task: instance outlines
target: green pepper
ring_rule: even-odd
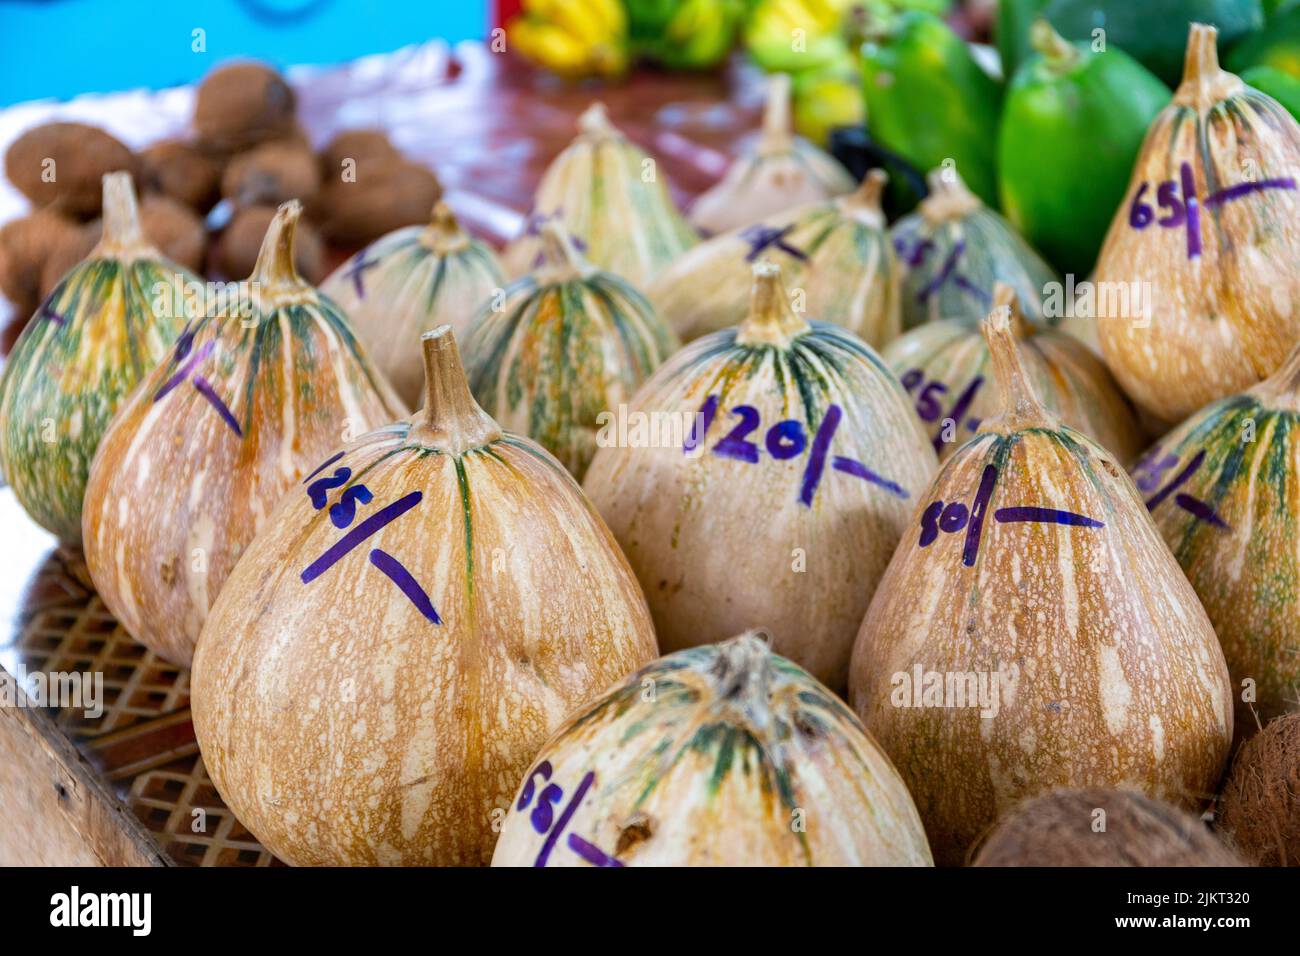
[[[1247,37],[1233,47],[1224,58],[1224,67],[1232,72],[1241,74],[1253,67],[1269,67],[1300,79],[1300,7],[1290,9],[1276,16],[1266,28]]]
[[[1150,123],[1171,98],[1170,90],[1142,65],[1115,47],[1098,54],[1087,43],[1071,44],[1056,33],[1045,19],[1038,19],[1031,28],[1032,45],[1038,52],[1023,64],[1008,89],[998,141],[999,183],[1004,214],[1061,271],[1082,276],[1091,271],[1115,211],[1122,201],[1138,153]]]
[[[1240,75],[1243,81],[1278,101],[1293,117],[1300,121],[1300,78],[1270,66],[1256,66],[1243,71]]]
[[[1190,22],[1214,24],[1219,29],[1219,42],[1225,48],[1264,24],[1261,0],[1046,0],[1039,11],[1063,37],[1076,41],[1092,41],[1107,48],[1119,47],[1172,87],[1180,81]],[[1028,37],[1023,35],[1018,38],[1009,36],[1006,42],[1018,44],[1011,62],[1020,63],[1029,53]],[[1010,0],[1014,5],[1023,6],[1025,0]]]
[[[996,135],[1002,96],[1001,86],[978,65],[966,44],[939,18],[913,10],[872,28],[861,52],[868,129],[875,141],[924,171],[953,165],[971,189],[989,205],[996,205]]]

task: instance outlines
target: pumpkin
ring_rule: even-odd
[[[553,453],[580,481],[595,451],[601,419],[617,410],[660,363],[679,346],[675,335],[659,318],[647,299],[618,275],[593,268],[576,250],[562,226],[554,222],[543,225],[543,263],[530,275],[509,285],[500,301],[485,301],[470,323],[466,341],[466,363],[475,399],[507,428],[529,436]]]
[[[705,241],[668,267],[649,288],[649,295],[661,314],[686,342],[737,324],[748,312],[752,264],[762,257],[779,263],[788,286],[796,291],[798,310],[848,329],[874,347],[882,347],[901,330],[900,293],[901,271],[891,249],[880,201],[887,177],[882,171],[872,170],[854,193],[829,201],[803,205]]]
[[[486,302],[505,285],[504,273],[490,246],[467,235],[446,202],[437,202],[429,225],[403,227],[366,246],[322,283],[322,291],[338,304],[351,320],[375,362],[405,402],[412,405],[419,400],[423,378],[423,359],[414,344],[422,332],[447,323],[459,334],[464,334],[473,306]]]
[[[946,460],[959,446],[975,434],[983,420],[997,413],[999,405],[991,377],[989,350],[979,327],[965,320],[953,319],[924,323],[892,342],[881,355],[915,401],[915,411],[929,431],[940,460]],[[1011,307],[1011,330],[1037,394],[1047,408],[1059,415],[1063,422],[1091,437],[1123,462],[1132,462],[1143,449],[1144,439],[1128,403],[1099,357],[1076,339],[1058,330],[1030,325],[1022,316],[1012,288],[998,281],[994,288],[994,305]]]
[[[1276,101],[1218,67],[1215,27],[1191,24],[1183,80],[1168,107],[1151,123],[1122,205],[1114,216],[1094,274],[1099,287],[1145,289],[1147,294],[1117,299],[1098,313],[1098,335],[1103,354],[1120,384],[1141,409],[1162,422],[1177,422],[1215,400],[1243,390],[1277,369],[1300,337],[1300,204],[1295,170],[1300,166],[1300,126]],[[1136,309],[1134,301],[1154,305],[1149,311]]]
[[[630,402],[624,421],[600,444],[584,485],[621,545],[646,592],[662,648],[671,652],[761,626],[772,635],[774,648],[834,689],[844,689],[853,639],[872,594],[921,492],[936,469],[936,458],[896,380],[869,346],[839,326],[806,320],[792,311],[775,262],[755,264],[750,315],[741,326],[698,339],[659,369]],[[761,526],[759,538],[745,531]]]
[[[87,258],[65,275],[40,306],[13,348],[0,379],[0,465],[20,504],[35,522],[73,546],[80,542],[82,502],[92,458],[116,408],[146,372],[160,360],[188,322],[202,307],[202,287],[195,275],[163,257],[142,235],[131,175],[120,171],[103,176],[103,237]]]
[[[244,549],[268,520],[278,501],[344,439],[388,423],[406,412],[401,402],[372,367],[339,308],[297,276],[292,245],[302,206],[293,200],[280,207],[268,231],[254,273],[184,331],[169,356],[148,373],[116,414],[91,468],[82,519],[86,564],[102,600],[133,637],[171,662],[188,667],[205,618]]]
[[[922,200],[917,211],[899,220],[890,231],[894,248],[903,268],[902,317],[904,330],[938,319],[963,319],[978,323],[991,309],[994,283],[1000,280],[1012,287],[1031,322],[1042,323],[1046,317],[1045,302],[1051,288],[1061,285],[1053,268],[1021,238],[1003,217],[985,205],[968,189],[955,168],[937,168],[927,175],[930,194]]]
[[[542,253],[541,224],[549,220],[559,220],[588,259],[599,268],[618,274],[643,289],[663,268],[696,243],[699,238],[674,205],[654,158],[626,139],[609,121],[603,104],[595,103],[579,117],[579,136],[549,165],[538,187],[524,232],[507,247],[503,260],[509,276],[522,276],[540,264]]]
[[[319,462],[291,491],[236,565],[205,623],[193,661],[192,716],[206,768],[226,804],[266,848],[292,864],[488,864],[495,839],[494,827],[537,750],[575,708],[657,656],[653,631],[639,586],[602,521],[560,464],[531,440],[504,432],[472,399],[449,326],[423,335],[428,375],[426,406],[412,417],[366,434]]]
[[[698,197],[690,211],[690,222],[706,236],[743,227],[789,208],[826,200],[854,190],[854,180],[837,160],[792,132],[790,112],[790,77],[782,72],[769,76],[762,131],[754,148],[733,163],[720,181]]]
[[[1195,810],[1214,791],[1232,738],[1233,716],[1227,667],[1207,616],[1155,527],[1131,481],[1108,451],[1058,421],[1037,399],[1011,329],[1010,309],[998,307],[984,328],[1003,400],[1001,411],[948,460],[915,511],[858,633],[850,669],[851,703],[894,762],[916,801],[938,864],[961,864],[977,837],[1017,801],[1063,787],[1124,787]]]
[[[748,633],[724,642],[680,651],[653,662],[576,713],[535,758],[503,823],[493,866],[742,866],[825,865],[929,866],[932,858],[910,797],[889,761],[847,707],[804,670],[772,652],[758,634]]]
[[[1249,733],[1256,725],[1255,711],[1265,720],[1300,708],[1300,476],[1300,351],[1297,347],[1279,372],[1245,392],[1211,404],[1158,441],[1135,466],[1132,474],[1163,537],[1197,593],[1219,637],[1234,686],[1239,731]]]

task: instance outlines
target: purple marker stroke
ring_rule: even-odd
[[[392,580],[423,616],[435,624],[442,624],[441,620],[428,595],[402,563],[382,549],[373,549],[369,556],[371,563]]]
[[[305,585],[320,576],[364,541],[421,502],[422,492],[414,491],[379,510],[364,520],[337,541],[305,569],[301,573],[301,579]]]

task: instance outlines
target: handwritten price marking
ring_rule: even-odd
[[[965,417],[985,380],[983,376],[976,376],[955,399],[950,410],[945,414],[938,398],[949,391],[949,385],[939,380],[927,381],[924,370],[915,368],[907,371],[900,380],[908,394],[916,393],[916,411],[923,421],[931,423],[947,418],[973,432],[977,431],[981,423],[979,419]],[[931,440],[935,450],[939,451],[944,442],[941,431]]]
[[[1178,490],[1201,468],[1207,453],[1202,448],[1184,467],[1146,501],[1147,510],[1152,513],[1161,504],[1172,496],[1175,505],[1199,520],[1223,529],[1230,527],[1207,502]],[[1137,486],[1144,494],[1158,487],[1165,474],[1179,462],[1178,456],[1171,454],[1161,455],[1159,449],[1155,448],[1141,459],[1134,468]]]
[[[177,341],[172,361],[182,363],[175,373],[158,389],[152,400],[155,404],[187,380],[217,412],[224,422],[238,437],[242,438],[242,428],[226,403],[220,397],[207,379],[197,371],[197,367],[211,355],[216,345],[215,340],[209,340],[198,351],[191,354],[194,332],[188,327]]]
[[[595,780],[594,772],[589,771],[583,777],[568,804],[556,819],[555,808],[564,798],[564,789],[552,781],[553,768],[549,761],[542,761],[529,775],[515,808],[522,813],[537,798],[529,817],[531,825],[536,833],[545,836],[545,840],[534,862],[534,867],[545,867],[557,843]],[[598,867],[621,867],[625,865],[576,833],[569,833],[567,839],[567,847],[587,862]],[[538,794],[536,786],[538,778],[547,785]]]

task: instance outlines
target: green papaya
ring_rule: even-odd
[[[1240,75],[1244,82],[1277,100],[1295,119],[1300,120],[1300,78],[1270,66],[1255,66],[1243,71]]]
[[[920,169],[955,168],[969,186],[987,204],[996,205],[996,138],[1003,88],[979,66],[965,43],[941,20],[927,13],[911,11],[874,26],[862,47],[861,56],[868,128],[874,140]]]
[[[1040,11],[1060,34],[1070,40],[1096,42],[1104,41],[1106,51],[1118,47],[1140,62],[1168,85],[1175,86],[1181,78],[1185,48],[1190,22],[1212,23],[1218,28],[1220,43],[1226,47],[1263,26],[1264,16],[1261,0],[1047,0]],[[1011,61],[1013,68],[1029,56],[1032,50],[1027,33],[1018,39]]]
[[[1023,63],[1007,91],[998,140],[998,175],[1002,210],[1009,221],[1062,272],[1084,277],[1091,271],[1117,206],[1122,202],[1133,166],[1149,125],[1171,99],[1171,91],[1147,69],[1116,47],[1099,54],[1086,43],[1069,43],[1041,17],[1030,30],[1035,54]]]
[[[1225,69],[1240,75],[1251,68],[1259,66],[1270,67],[1296,78],[1300,78],[1300,6],[1280,13],[1268,23],[1267,29],[1250,35],[1234,46],[1224,58]]]
[[[1011,80],[1020,64],[1032,51],[1029,33],[1033,23],[1042,13],[1050,0],[999,0],[994,28],[994,40],[1000,56],[1004,78]]]

